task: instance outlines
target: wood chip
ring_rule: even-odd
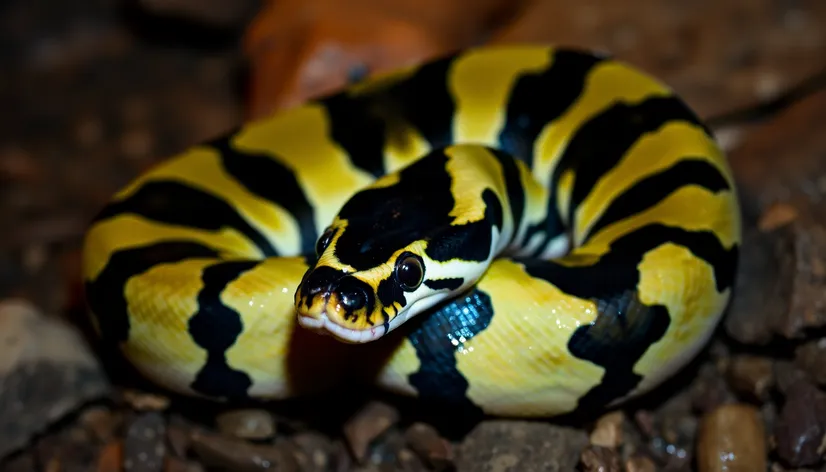
[[[344,434],[354,456],[359,462],[363,462],[367,455],[370,443],[372,442],[390,427],[398,421],[399,417],[398,411],[394,408],[382,402],[374,401],[367,404],[352,417],[344,426]]]
[[[450,442],[440,436],[437,430],[433,427],[424,423],[418,422],[411,425],[407,430],[405,434],[405,440],[410,449],[414,452],[434,470],[448,470],[453,467],[454,457],[453,447]]]
[[[763,212],[758,222],[758,228],[764,232],[769,232],[786,225],[797,219],[798,215],[798,211],[791,205],[783,203],[777,203],[772,205]]]

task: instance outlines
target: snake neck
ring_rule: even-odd
[[[307,327],[319,328],[345,340],[360,342],[376,339],[421,312],[468,289],[480,279],[494,258],[510,247],[525,215],[526,185],[531,176],[522,163],[505,154],[480,145],[455,145],[433,151],[410,165],[381,178],[349,199],[320,240],[322,250],[314,267],[309,270],[296,293],[296,305],[300,322]]]

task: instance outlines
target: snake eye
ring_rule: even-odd
[[[316,256],[320,257],[322,253],[326,250],[332,240],[334,233],[333,229],[327,229],[321,236],[318,240],[316,244]]]
[[[424,265],[420,257],[412,253],[407,252],[402,254],[399,258],[395,268],[395,276],[402,289],[409,292],[417,289],[422,284],[424,277]]]

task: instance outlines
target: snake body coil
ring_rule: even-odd
[[[471,406],[495,415],[550,416],[585,406],[606,405],[649,390],[687,363],[708,340],[731,296],[738,258],[740,218],[733,178],[720,148],[694,113],[664,85],[621,62],[581,51],[534,46],[498,46],[472,49],[378,77],[241,128],[161,163],[121,190],[94,220],[85,240],[84,265],[87,297],[97,330],[149,378],[177,392],[227,399],[250,397],[281,398],[322,390],[359,375],[395,392]]]

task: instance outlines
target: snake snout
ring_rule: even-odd
[[[298,321],[303,327],[329,334],[346,341],[355,342],[364,342],[380,336],[383,331],[376,331],[373,311],[375,303],[375,297],[369,285],[352,274],[333,273],[327,269],[318,274],[310,274],[297,294],[296,306],[298,314]]]

